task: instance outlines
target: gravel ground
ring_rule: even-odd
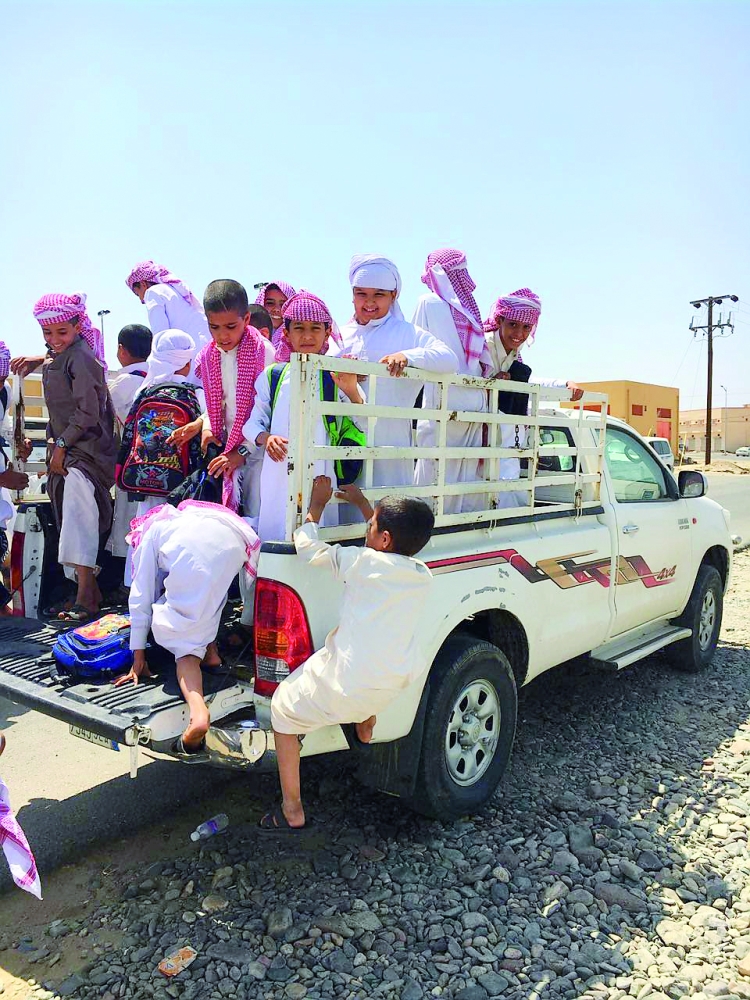
[[[733,590],[727,602],[721,646],[711,670],[699,677],[672,672],[658,657],[613,677],[584,666],[567,667],[541,678],[521,694],[518,738],[512,764],[492,806],[482,815],[445,826],[410,815],[395,801],[366,792],[342,769],[313,763],[305,773],[311,809],[323,828],[308,840],[261,840],[248,821],[175,859],[125,874],[116,896],[86,916],[56,922],[35,942],[0,935],[0,948],[35,950],[39,970],[22,995],[42,1000],[53,997],[209,1000],[267,998],[379,998],[383,1000],[529,998],[750,998],[750,859],[747,852],[750,809],[750,551],[736,559]],[[89,965],[60,983],[53,965],[73,934],[90,938]],[[166,980],[155,968],[164,955],[179,945],[192,945],[199,957],[175,981]]]

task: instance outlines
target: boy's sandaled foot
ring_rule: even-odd
[[[291,826],[285,816],[281,806],[276,806],[259,820],[258,827],[259,831],[266,834],[277,835],[294,835],[302,833],[311,829],[313,824],[307,820],[302,826]]]
[[[75,603],[74,598],[68,598],[68,599],[59,601],[59,602],[45,609],[44,614],[49,617],[59,617],[60,615],[69,611],[74,607]]]
[[[80,625],[85,624],[93,620],[98,613],[99,609],[90,609],[80,604],[75,603],[69,610],[62,611],[58,615],[58,621],[74,623]]]
[[[372,745],[369,739],[362,739],[355,723],[340,724],[340,725],[348,745],[351,750],[360,751],[368,751]],[[372,735],[370,729],[370,736]]]

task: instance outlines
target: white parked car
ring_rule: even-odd
[[[736,457],[750,457],[750,447],[744,447],[744,446],[737,449],[735,453]]]
[[[402,799],[414,809],[445,820],[478,810],[490,800],[509,761],[516,727],[518,689],[554,666],[585,654],[600,671],[617,671],[662,649],[683,672],[707,668],[716,648],[733,555],[728,512],[706,496],[707,482],[703,473],[683,469],[675,479],[631,426],[606,416],[606,395],[586,392],[577,409],[560,409],[566,391],[529,384],[429,374],[407,367],[404,380],[439,383],[441,404],[430,415],[439,425],[435,485],[398,488],[435,505],[436,529],[421,556],[434,573],[431,610],[416,633],[429,667],[379,717],[371,746],[350,746],[340,725],[306,735],[301,756],[356,753],[361,781]],[[333,448],[316,444],[315,429],[322,413],[350,413],[349,405],[320,400],[319,370],[352,370],[368,376],[367,403],[355,407],[372,441],[373,422],[384,418],[411,421],[421,414],[411,406],[389,407],[377,402],[383,366],[320,356],[293,359],[291,377],[298,386],[291,405],[288,464],[289,484],[285,538],[263,543],[258,570],[253,649],[221,674],[203,674],[211,721],[203,761],[250,771],[276,767],[275,743],[270,721],[270,700],[279,683],[321,646],[338,621],[343,586],[296,556],[291,533],[304,517],[317,460],[361,457],[363,490],[373,500],[393,490],[368,488],[377,459],[419,456],[419,448]],[[38,608],[49,603],[57,576],[56,531],[48,501],[33,501],[20,507],[11,558],[15,617],[0,618],[0,694],[70,724],[72,734],[111,749],[130,749],[133,775],[140,755],[173,758],[173,745],[189,714],[175,681],[173,660],[152,680],[117,688],[60,673],[48,652],[55,633],[36,618]],[[448,422],[457,415],[447,386],[484,388],[491,399],[489,413],[459,412],[459,420],[475,419],[488,426],[481,482],[445,484],[444,461],[480,450],[445,446]],[[520,419],[499,411],[499,391],[522,391],[529,396],[529,415]],[[362,545],[363,523],[320,529],[324,539]],[[479,508],[471,512],[443,513],[444,497],[472,492]],[[517,479],[500,480],[500,461],[520,459]],[[523,506],[504,506],[497,498],[512,491]]]
[[[670,471],[674,472],[674,457],[669,440],[661,437],[649,437],[645,439],[652,448],[663,463]]]

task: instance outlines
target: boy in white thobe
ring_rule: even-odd
[[[488,360],[480,312],[473,295],[475,284],[468,273],[465,253],[451,248],[437,251],[428,255],[422,280],[431,291],[419,299],[413,319],[414,324],[426,330],[452,350],[458,359],[458,374],[482,377],[482,362]],[[483,424],[478,421],[453,421],[448,422],[446,443],[448,447],[481,447]],[[487,394],[484,390],[465,387],[453,387],[447,392],[449,410],[487,412]],[[479,459],[467,455],[459,459],[450,459],[445,462],[445,483],[479,482]],[[485,494],[478,492],[444,497],[443,510],[446,514],[482,509],[486,502]],[[417,425],[416,440],[419,447],[435,447],[438,443],[438,423],[421,419]],[[434,459],[417,459],[414,485],[428,485],[436,482],[438,465]],[[430,409],[438,408],[439,394],[436,386],[426,383],[423,398],[423,407]]]
[[[244,438],[265,449],[260,480],[260,510],[257,532],[262,541],[283,540],[285,536],[289,480],[286,458],[288,444],[291,388],[289,366],[278,363],[265,369],[256,381],[254,406],[250,418],[243,428]],[[291,296],[283,306],[284,333],[282,339],[291,353],[312,354],[325,353],[332,330],[332,317],[325,303],[312,293],[303,290]],[[357,385],[357,377],[354,373],[338,374],[332,373],[331,377],[337,388],[339,402],[362,404],[363,396]],[[325,445],[331,443],[326,421],[320,419],[316,428],[315,445]],[[315,464],[315,474],[335,479],[334,462],[318,460]],[[338,524],[338,505],[329,505],[324,514],[324,527]],[[271,397],[274,368],[278,377],[273,398]],[[359,431],[359,424],[352,421]]]
[[[489,318],[483,324],[489,356],[486,374],[488,378],[510,379],[510,369],[515,361],[521,362],[520,348],[528,341],[534,339],[541,311],[541,302],[538,296],[528,288],[522,288],[494,302]],[[526,447],[526,426],[505,424],[501,432],[501,447]],[[495,495],[498,508],[522,507],[529,503],[529,494],[521,491],[503,491]],[[500,459],[499,467],[500,481],[520,480],[520,461],[516,458]],[[581,399],[583,392],[575,382],[534,378],[533,383],[554,388],[567,388],[571,390],[571,400]]]
[[[107,383],[115,414],[117,435],[120,439],[134,399],[142,387],[147,371],[147,360],[151,350],[152,334],[149,328],[139,324],[131,324],[122,328],[118,335],[117,359],[122,367],[118,370],[107,373]],[[126,538],[132,520],[137,514],[137,501],[129,501],[126,493],[116,486],[113,522],[106,548],[116,557],[126,557],[129,551]]]
[[[458,359],[450,348],[427,332],[406,321],[398,303],[402,280],[396,267],[389,259],[375,255],[359,255],[352,258],[349,275],[353,292],[354,318],[340,329],[342,348],[329,350],[330,355],[339,354],[386,365],[390,376],[400,376],[407,366],[445,374],[455,373],[458,367]],[[413,408],[422,385],[413,380],[378,379],[376,405]],[[412,458],[395,458],[374,461],[372,486],[397,486],[413,484],[414,462]],[[375,426],[373,446],[413,447],[412,420],[408,419],[379,418]],[[362,384],[367,398],[372,399],[368,378]]]
[[[189,723],[175,746],[176,752],[187,754],[200,752],[210,723],[209,711],[203,698],[201,664],[215,641],[229,588],[240,570],[255,578],[260,542],[245,521],[221,505],[185,501],[176,508],[164,505],[135,520],[130,538],[134,550],[132,583],[129,600],[131,623],[130,647],[134,655],[133,669],[115,682],[118,686],[131,680],[137,685],[140,675],[151,676],[145,656],[149,629],[157,643],[175,656],[178,682],[189,709]]]
[[[300,751],[299,736],[330,725],[354,723],[359,742],[369,743],[379,713],[428,667],[416,637],[428,600],[433,575],[424,563],[413,557],[428,543],[435,520],[429,507],[418,499],[395,496],[384,497],[373,509],[356,486],[343,487],[337,494],[358,506],[368,523],[364,548],[325,544],[318,538],[317,525],[332,494],[330,478],[316,477],[306,522],[294,535],[298,556],[312,565],[327,568],[346,583],[339,625],[328,634],[325,645],[279,685],[272,699],[271,712],[283,799],[281,808],[266,814],[260,821],[261,830],[271,833],[304,830],[305,816],[301,800],[299,768]]]
[[[192,360],[193,366],[198,353],[211,341],[205,313],[199,300],[185,284],[165,267],[150,260],[141,262],[135,266],[126,280],[127,285],[147,308],[149,325],[154,334],[170,329],[189,333],[195,345],[195,354]],[[191,380],[195,380],[195,368],[190,369]]]

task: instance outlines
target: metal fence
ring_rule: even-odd
[[[290,369],[291,392],[289,431],[286,536],[289,540],[306,515],[316,463],[322,460],[363,459],[363,471],[357,482],[373,506],[380,497],[395,493],[422,498],[433,506],[436,527],[477,525],[553,508],[574,515],[598,505],[607,411],[607,394],[586,391],[573,412],[551,411],[561,401],[570,399],[570,391],[511,381],[456,375],[440,375],[409,367],[400,378],[436,385],[439,404],[435,409],[380,405],[377,392],[382,380],[391,378],[384,365],[326,356],[293,354]],[[418,447],[413,433],[409,447],[373,446],[377,421],[386,418],[408,421],[427,420],[436,423],[436,447]],[[435,481],[427,485],[397,484],[373,486],[374,463],[382,459],[404,459],[415,461],[420,458],[435,459]],[[351,372],[367,377],[367,401],[363,405],[322,400],[320,389],[320,371]],[[323,414],[354,417],[366,432],[366,447],[336,447],[314,443]],[[446,443],[451,420],[484,425],[482,447],[449,447]],[[481,411],[450,409],[448,389],[454,385],[486,391],[489,409]],[[482,459],[477,480],[470,482],[445,482],[448,459]],[[499,410],[499,393],[518,392],[528,396],[528,416],[518,417]],[[321,529],[321,537],[340,539],[362,536],[362,521]],[[477,509],[456,513],[445,513],[445,497],[475,495]],[[500,478],[503,459],[518,459],[522,467],[517,478]],[[545,456],[570,457],[572,469],[545,470]],[[499,494],[510,491],[526,496],[526,505],[502,507]],[[548,443],[549,429],[568,428],[567,444]]]

